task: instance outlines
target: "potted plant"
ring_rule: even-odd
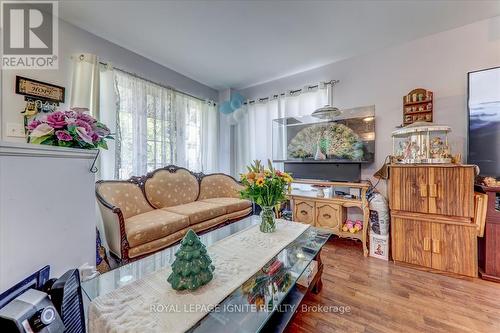
[[[240,175],[242,184],[246,187],[240,193],[241,198],[248,199],[259,205],[262,209],[260,216],[261,218],[260,230],[267,233],[276,231],[275,216],[273,208],[280,203],[286,200],[286,191],[293,179],[289,174],[273,168],[271,161],[268,160],[268,167],[266,170],[259,160],[255,160],[251,165],[247,167],[248,172]]]

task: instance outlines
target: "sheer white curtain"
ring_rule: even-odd
[[[210,102],[203,103],[201,111],[202,115],[201,142],[201,170],[205,173],[214,173],[219,172],[218,167],[218,162],[219,152],[218,148],[219,144],[219,114],[216,105]]]
[[[244,115],[240,121],[236,124],[234,141],[235,147],[234,151],[236,155],[235,160],[235,176],[246,171],[246,167],[252,161],[257,159],[266,163],[268,158],[272,160],[273,152],[273,142],[272,138],[273,128],[273,120],[284,117],[283,99],[279,98],[265,103],[254,103],[245,105]]]
[[[217,171],[218,145],[218,116],[216,106],[211,102],[197,99],[184,94],[175,93],[174,96],[174,107],[177,117],[177,151],[176,160],[178,165],[183,166],[193,171],[208,173],[213,173]]]
[[[198,99],[115,69],[114,73],[116,97],[115,117],[109,117],[109,123],[116,123],[116,137],[113,172],[109,170],[111,162],[107,161],[107,171],[102,174],[108,176],[112,173],[116,179],[124,179],[134,175],[142,175],[152,170],[171,164],[185,167],[192,171],[210,173],[217,171],[218,124],[218,115],[215,103]]]
[[[103,66],[105,65],[99,65],[100,77],[100,93],[99,95],[100,99],[99,103],[101,112],[100,113],[100,121],[107,125],[112,133],[116,133],[117,127],[116,111],[117,113],[116,104],[117,100],[115,86],[115,75],[111,65]],[[100,155],[100,165],[98,177],[101,179],[113,179],[117,178],[117,173],[115,173],[115,160],[116,140],[107,140],[108,150],[101,150]]]
[[[326,89],[315,88],[315,89],[304,92],[297,94],[287,94],[283,99],[283,107],[285,111],[285,117],[297,117],[309,115],[315,110],[320,107],[327,105],[326,93]]]
[[[200,108],[199,101],[191,98],[185,95],[176,95],[174,98],[174,112],[176,112],[177,122],[177,140],[178,144],[177,148],[176,160],[178,164],[191,170],[199,171],[199,168],[201,164],[201,156],[196,152],[201,145],[201,113],[197,112]]]
[[[118,70],[115,73],[118,96],[117,123],[117,138],[116,161],[117,177],[122,179],[134,175],[142,175],[147,172],[175,161],[176,144],[176,113],[172,111],[172,91],[150,82]]]
[[[235,171],[236,175],[245,171],[247,165],[253,160],[258,159],[265,162],[269,159],[273,160],[273,149],[275,152],[275,157],[279,155],[277,150],[286,149],[287,143],[286,133],[278,130],[279,126],[272,120],[287,117],[297,117],[311,114],[317,108],[325,105],[326,101],[326,94],[325,89],[317,89],[298,94],[288,94],[262,102],[257,102],[245,105],[245,114],[242,118],[236,125],[234,142],[235,146]],[[274,162],[275,166],[282,169],[282,163]],[[273,127],[275,127],[275,140],[273,140]]]

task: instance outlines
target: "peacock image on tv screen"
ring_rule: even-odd
[[[375,145],[375,127],[374,106],[344,110],[337,116],[330,119],[319,119],[312,116],[294,117],[283,118],[274,120],[273,135],[273,160],[278,161],[309,160],[320,160],[343,163],[358,162],[370,162],[374,161]]]

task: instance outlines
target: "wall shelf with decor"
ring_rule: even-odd
[[[418,121],[433,122],[433,92],[422,88],[416,88],[403,97],[403,125],[406,126]]]
[[[404,104],[405,106],[418,105],[420,104],[432,102],[432,99],[427,99],[427,100],[412,102],[405,102]],[[409,95],[405,96],[405,97],[409,97],[407,96]]]

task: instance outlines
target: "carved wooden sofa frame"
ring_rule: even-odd
[[[169,165],[162,168],[156,169],[143,176],[133,176],[126,180],[100,180],[96,182],[96,197],[99,203],[109,210],[109,212],[116,215],[118,219],[120,236],[120,251],[121,259],[111,251],[109,251],[111,256],[121,264],[124,264],[145,257],[154,253],[147,253],[136,257],[130,258],[129,255],[130,245],[128,241],[125,229],[125,219],[121,209],[106,201],[100,194],[98,189],[101,184],[108,183],[130,183],[139,187],[148,204],[154,209],[156,209],[149,200],[146,194],[145,187],[146,181],[160,171],[165,170],[171,173],[175,173],[179,170],[184,170],[188,172],[196,178],[199,187],[197,200],[199,198],[201,190],[201,183],[204,178],[209,176],[222,175],[228,177],[238,184],[242,186],[240,182],[233,177],[223,173],[218,173],[206,174],[193,172],[185,168],[174,165]],[[199,231],[197,233],[202,234],[229,224],[233,223],[255,213],[256,206],[253,202],[251,212],[245,216],[235,218]],[[166,246],[171,246],[177,244],[182,238]]]

